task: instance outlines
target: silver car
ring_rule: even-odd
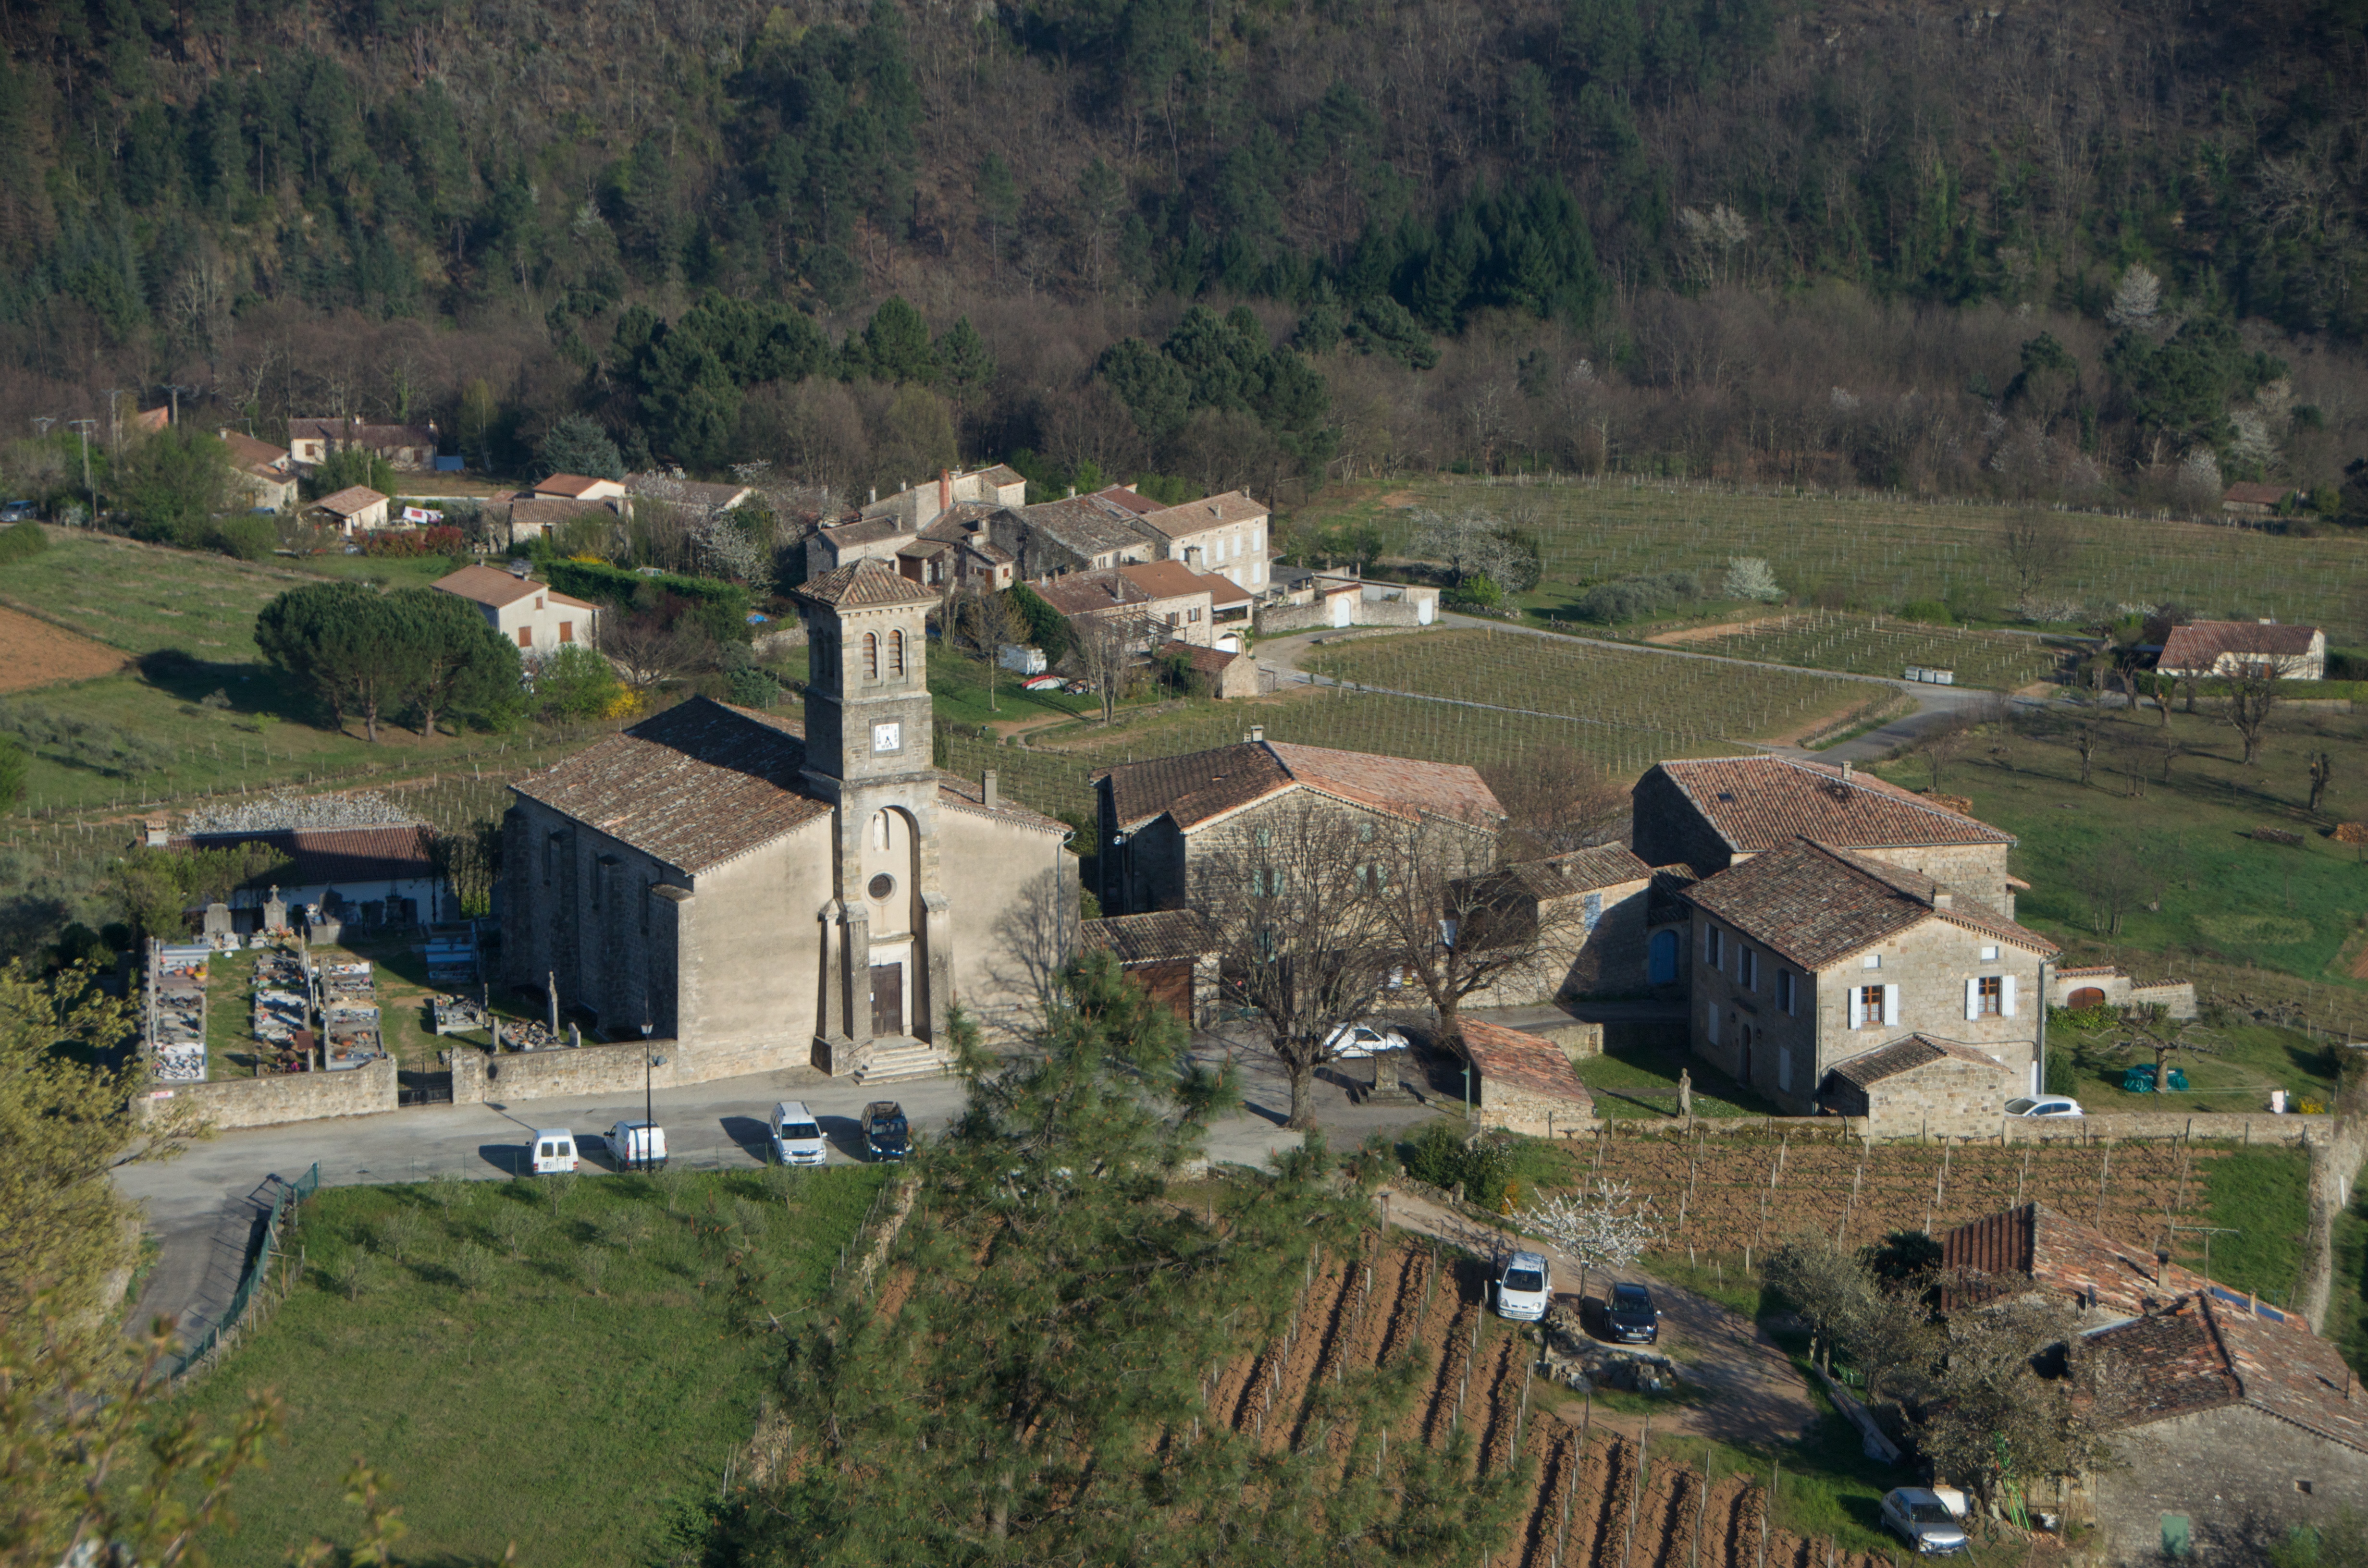
[[[1881,1498],[1881,1515],[1885,1525],[1903,1538],[1918,1553],[1925,1555],[1953,1555],[1968,1551],[1968,1540],[1956,1519],[1936,1493],[1926,1488],[1896,1488]]]

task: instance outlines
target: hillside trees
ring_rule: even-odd
[[[439,714],[463,713],[495,722],[515,709],[519,675],[518,652],[490,629],[472,603],[431,588],[408,588],[382,595],[351,582],[311,584],[283,592],[257,614],[256,638],[268,661],[313,692],[340,728],[348,716],[361,719],[367,738],[375,743],[381,717],[408,704],[416,709],[423,742]]]
[[[200,545],[211,531],[216,516],[231,505],[231,472],[225,443],[200,429],[185,426],[168,428],[131,441],[118,457],[110,482],[111,497],[128,517],[135,538],[189,546]]]

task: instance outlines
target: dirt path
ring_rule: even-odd
[[[1806,1383],[1780,1349],[1759,1327],[1713,1302],[1634,1268],[1624,1275],[1647,1285],[1664,1313],[1662,1348],[1681,1363],[1691,1377],[1716,1396],[1702,1405],[1673,1406],[1654,1419],[1654,1432],[1704,1437],[1737,1445],[1795,1441],[1821,1415]],[[1419,1196],[1394,1190],[1389,1195],[1390,1221],[1487,1256],[1506,1246],[1507,1238]],[[1561,1282],[1576,1287],[1581,1273],[1574,1259],[1530,1240],[1522,1244],[1546,1252]],[[1616,1432],[1641,1426],[1641,1419],[1597,1414],[1595,1423]],[[1600,1293],[1602,1270],[1588,1275],[1589,1294]]]

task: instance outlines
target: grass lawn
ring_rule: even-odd
[[[2319,1027],[2368,1020],[2368,988],[2343,960],[2368,908],[2368,870],[2358,850],[2326,835],[2338,821],[2368,814],[2362,778],[2368,767],[2368,732],[2359,717],[2291,710],[2274,716],[2256,766],[2243,767],[2237,734],[2214,714],[2174,712],[2167,733],[2187,749],[2162,781],[2164,728],[2151,712],[2103,721],[2089,786],[2080,785],[2077,715],[2053,710],[2007,733],[1981,731],[1940,786],[1971,801],[1975,814],[2020,836],[2012,863],[2032,890],[2018,898],[2018,918],[2066,943],[2065,965],[2147,959],[2142,968],[2193,979],[2225,978],[2224,990],[2248,991],[2247,968],[2309,983],[2298,1003]],[[2308,756],[2323,750],[2334,759],[2336,781],[2320,812],[2308,811]],[[1913,759],[1880,770],[1913,789],[1930,786],[1930,772]],[[2300,834],[2298,846],[2254,840],[2249,834],[2264,827]]]
[[[2222,1054],[2174,1053],[2168,1063],[2182,1071],[2191,1087],[2161,1093],[2123,1091],[2123,1071],[2132,1065],[2152,1066],[2152,1055],[2118,1050],[2129,1032],[2111,1024],[2082,1028],[2082,1015],[2050,1014],[2048,1042],[2050,1052],[2068,1055],[2075,1074],[2074,1096],[2091,1112],[2131,1110],[2257,1113],[2267,1116],[2269,1090],[2280,1087],[2322,1104],[2332,1103],[2334,1062],[2324,1044],[2299,1031],[2271,1025],[2233,1023],[2199,1031],[2226,1045]]]
[[[1693,1112],[1700,1118],[1725,1118],[1782,1114],[1769,1101],[1680,1046],[1670,1048],[1622,1045],[1576,1063],[1577,1075],[1597,1093],[1597,1111],[1609,1119],[1673,1119],[1677,1114],[1678,1076],[1681,1070],[1691,1074]],[[1615,1097],[1625,1092],[1638,1094],[1636,1098]]]
[[[1387,554],[1402,550],[1415,508],[1486,510],[1537,537],[1543,579],[1525,602],[1563,614],[1585,585],[1625,574],[1688,568],[1724,570],[1736,555],[1767,559],[1784,589],[1804,601],[1820,587],[1838,592],[1856,609],[1894,608],[1911,600],[2010,597],[1999,578],[1998,536],[2010,507],[1919,504],[1889,496],[1744,493],[1729,488],[1616,476],[1518,483],[1436,476],[1335,487],[1295,511],[1292,523],[1318,528],[1352,519],[1379,525]],[[2368,572],[2368,540],[2356,534],[2299,539],[2226,527],[2064,513],[2076,544],[2072,563],[2051,577],[2050,591],[2078,602],[2182,603],[2206,618],[2275,619],[2323,625],[2337,646],[2368,643],[2368,604],[2354,590]]]
[[[255,1076],[255,1041],[251,1029],[254,974],[261,950],[244,947],[237,951],[217,953],[208,961],[207,1003],[208,1077],[214,1080]]]
[[[668,1559],[684,1542],[670,1532],[720,1489],[728,1456],[748,1438],[774,1358],[770,1345],[738,1332],[724,1248],[753,1241],[765,1305],[780,1312],[815,1298],[884,1176],[872,1168],[579,1178],[563,1188],[527,1181],[325,1188],[306,1208],[290,1243],[307,1260],[304,1274],[268,1324],[199,1382],[187,1400],[215,1431],[227,1426],[249,1390],[272,1388],[286,1403],[286,1433],[266,1469],[240,1480],[237,1532],[208,1543],[220,1563],[277,1564],[314,1535],[350,1539],[360,1523],[339,1482],[358,1452],[390,1479],[410,1530],[402,1555],[409,1562],[494,1562],[514,1540],[522,1563],[636,1565]],[[348,1299],[346,1269],[363,1267],[359,1295]],[[389,1221],[413,1229],[398,1252]]]
[[[1023,676],[1008,670],[994,670],[994,707],[988,705],[988,663],[950,649],[941,640],[928,649],[928,681],[937,721],[974,725],[1056,718],[1070,719],[1099,716],[1099,699],[1090,694],[1072,695],[1057,690],[1032,692],[1022,689]]]

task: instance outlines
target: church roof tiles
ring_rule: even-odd
[[[907,603],[937,604],[939,596],[934,591],[900,575],[892,566],[875,559],[864,558],[836,568],[804,583],[793,590],[801,597],[837,608],[878,608]]]

